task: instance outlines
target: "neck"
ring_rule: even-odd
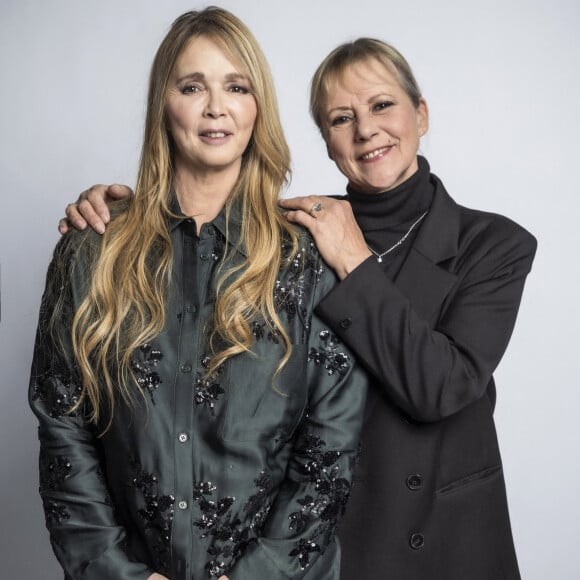
[[[177,167],[174,181],[176,193],[180,208],[184,215],[194,218],[197,228],[198,236],[203,225],[215,219],[222,210],[234,188],[239,176],[240,171],[239,167],[213,171],[201,171]]]

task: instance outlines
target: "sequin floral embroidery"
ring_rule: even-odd
[[[215,404],[221,395],[225,392],[221,385],[216,381],[214,377],[198,372],[196,376],[196,380],[194,386],[195,391],[194,396],[194,400],[197,405],[203,405],[207,407],[213,415]]]
[[[342,376],[346,375],[350,367],[350,360],[348,356],[340,350],[341,343],[334,334],[327,330],[323,330],[318,334],[321,341],[321,348],[317,348],[311,347],[308,357],[308,361],[313,363],[317,366],[323,365],[327,371],[329,375],[338,374]]]
[[[312,275],[317,282],[325,269],[319,260],[315,244],[311,241],[301,247],[275,284],[274,293],[274,301],[276,310],[285,313],[288,321],[292,321],[298,315],[307,331],[309,323],[306,315],[307,309],[304,303],[307,285],[311,280]]]
[[[139,516],[145,521],[145,528],[152,535],[156,569],[160,572],[167,573],[169,565],[170,555],[171,528],[174,510],[174,497],[168,494],[163,495],[158,492],[158,480],[156,476],[143,470],[137,461],[132,461],[134,475],[130,482],[131,486],[141,491],[146,506],[138,511]]]
[[[143,345],[139,348],[139,358],[136,357],[132,359],[131,364],[132,371],[134,372],[138,385],[149,393],[154,403],[153,393],[162,382],[158,373],[154,370],[158,363],[162,360],[163,356],[160,350],[147,343]]]
[[[64,505],[52,500],[43,500],[47,525],[56,524],[60,524],[64,520],[70,520],[70,515],[68,511]]]
[[[39,469],[40,475],[40,494],[43,495],[50,491],[55,491],[60,489],[63,482],[70,476],[71,464],[67,457],[61,456],[51,456],[47,454],[45,450],[41,448]]]
[[[46,407],[51,418],[59,418],[68,415],[73,417],[79,414],[76,412],[71,413],[71,409],[77,404],[81,393],[81,388],[79,384],[74,381],[68,372],[53,371],[52,369],[49,371],[45,371],[41,376],[37,377],[33,389],[32,401],[40,400]]]
[[[200,517],[194,521],[194,525],[202,530],[200,538],[205,538],[211,534],[213,541],[208,549],[209,560],[206,565],[206,569],[210,578],[218,577],[226,573],[241,555],[248,544],[252,539],[249,532],[249,528],[242,528],[240,519],[231,515],[230,510],[235,501],[235,497],[228,496],[218,499],[215,496],[217,489],[211,482],[198,482],[194,488],[193,500],[199,505]]]
[[[325,443],[321,438],[311,434],[306,434],[295,451],[307,459],[302,465],[301,470],[304,476],[315,484],[316,495],[307,495],[297,500],[301,508],[289,515],[290,529],[298,534],[302,534],[311,523],[318,520],[320,524],[315,528],[308,538],[300,538],[289,555],[298,558],[301,569],[307,568],[310,564],[310,555],[316,552],[321,552],[320,543],[327,545],[331,539],[338,521],[343,515],[350,491],[350,485],[347,479],[339,477],[339,468],[336,464],[341,455],[339,451],[324,451]]]
[[[250,523],[250,528],[256,532],[259,532],[264,524],[271,508],[271,502],[268,500],[273,484],[271,476],[262,470],[259,476],[253,481],[258,489],[256,493],[249,497],[245,505],[245,510],[251,518]]]

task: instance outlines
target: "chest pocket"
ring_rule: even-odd
[[[246,355],[229,360],[227,372],[227,405],[222,428],[222,438],[227,441],[238,441],[277,440],[290,437],[296,428],[304,412],[308,396],[308,389],[306,368],[307,356],[307,348],[303,345],[295,345],[292,350],[291,358],[274,379],[274,374],[280,358],[271,356],[267,356],[267,348],[256,356]]]

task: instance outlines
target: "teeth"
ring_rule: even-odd
[[[362,158],[364,160],[372,159],[372,158],[376,157],[384,152],[388,148],[384,147],[363,155]]]
[[[206,136],[212,138],[222,138],[226,136],[227,135],[223,132],[208,132],[203,134]]]

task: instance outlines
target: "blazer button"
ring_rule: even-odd
[[[190,373],[192,370],[192,365],[188,363],[185,363],[181,365],[180,369],[182,373]]]
[[[406,482],[407,487],[412,491],[416,491],[420,490],[423,484],[423,477],[418,474],[412,474],[407,477]]]
[[[415,550],[422,549],[424,546],[425,539],[423,534],[418,532],[414,532],[410,535],[409,539],[409,543],[411,548]]]
[[[343,329],[347,329],[350,327],[352,323],[352,319],[350,317],[346,317],[348,318],[345,318],[339,322],[339,327]]]

